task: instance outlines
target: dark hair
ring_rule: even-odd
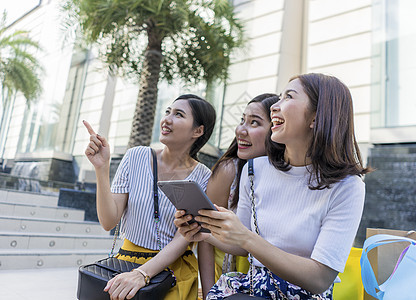
[[[310,73],[292,77],[289,81],[299,79],[303,88],[309,99],[309,109],[316,114],[311,143],[308,148],[306,156],[311,158],[312,164],[312,168],[309,180],[309,188],[313,190],[327,188],[349,175],[363,175],[371,171],[372,169],[363,167],[360,151],[354,133],[354,122],[352,98],[348,87],[337,78],[333,76],[315,73]],[[278,144],[278,154],[270,160],[275,167],[284,171],[290,169],[289,162],[285,162],[284,157],[285,145]]]
[[[213,167],[212,170],[212,176],[214,176],[218,170],[219,166],[232,160],[237,159],[237,168],[236,181],[239,183],[241,177],[241,172],[243,167],[247,161],[239,158],[237,154],[238,150],[237,139],[235,137],[226,151]],[[264,110],[270,121],[270,107],[280,99],[276,94],[270,93],[265,93],[257,96],[252,99],[247,105],[254,103],[262,103]],[[266,148],[273,153],[275,150],[273,145],[277,143],[272,142],[270,138],[271,131],[270,129],[268,135],[265,141]],[[231,208],[235,208],[237,206],[239,197],[239,184],[237,185],[231,203]]]
[[[215,125],[216,119],[216,112],[213,106],[209,102],[198,96],[191,94],[184,94],[175,99],[174,102],[178,100],[187,100],[192,112],[193,117],[194,121],[194,128],[203,125],[204,127],[204,131],[203,135],[196,140],[191,147],[189,154],[191,157],[197,160],[197,154],[202,147],[204,146],[211,136]]]

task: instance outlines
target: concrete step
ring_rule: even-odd
[[[8,270],[77,267],[107,257],[113,243],[113,236],[103,229],[99,223],[94,221],[83,221],[86,214],[82,207],[76,208],[58,207],[58,196],[8,190],[0,190],[0,270]],[[115,253],[123,242],[118,238]]]
[[[78,266],[90,263],[108,256],[109,250],[96,249],[84,250],[58,250],[33,249],[29,250],[16,250],[12,251],[6,250],[0,250],[0,270],[34,269],[71,267],[78,267]]]
[[[25,204],[19,204],[7,202],[2,202],[0,199],[0,215],[6,216],[27,217],[48,218],[52,219],[67,220],[72,220],[83,221],[84,219],[85,211],[78,209],[48,206],[33,205]]]
[[[99,235],[108,236],[109,232],[105,231],[98,222],[65,220],[40,218],[23,217],[9,216],[0,216],[0,227],[2,231],[15,232],[30,232],[62,234],[87,235]]]
[[[6,232],[0,231],[0,249],[5,249],[11,251],[18,249],[76,249],[80,250],[85,249],[111,249],[113,242],[113,236],[91,235],[52,234],[38,233]],[[116,246],[121,246],[121,242],[118,238],[117,241]]]
[[[40,194],[38,193],[34,193],[18,191],[8,190],[0,190],[0,202],[7,202],[17,204],[22,204],[42,206],[57,206],[58,202],[58,196]]]

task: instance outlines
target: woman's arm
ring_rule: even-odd
[[[292,283],[296,284],[314,293],[320,293],[326,290],[332,283],[337,274],[343,270],[356,234],[361,218],[364,203],[365,191],[364,182],[357,176],[350,176],[333,186],[327,209],[325,216],[321,222],[320,231],[311,254],[311,258],[306,258],[287,253],[263,240],[259,236],[253,236],[245,241],[244,247],[249,251],[261,262],[277,275]]]
[[[228,208],[228,201],[230,193],[230,189],[236,175],[236,172],[234,164],[232,160],[222,162],[214,174],[212,174],[208,182],[207,186],[206,193],[209,199],[215,204],[224,208]]]
[[[213,235],[220,241],[243,248],[253,254],[253,256],[278,276],[313,293],[320,293],[326,290],[332,283],[338,272],[342,272],[358,228],[362,213],[365,193],[364,184],[357,176],[351,176],[339,183],[332,190],[328,208],[325,213],[325,217],[321,222],[320,232],[315,244],[310,258],[303,257],[288,253],[271,244],[255,233],[244,229],[237,221],[226,214],[210,211],[200,211],[200,214],[207,217],[197,217],[197,221],[204,222],[203,226],[211,230]],[[247,217],[250,213],[249,189],[245,183],[246,179],[243,172],[240,189],[240,198],[238,210],[238,215],[245,226],[250,223]]]
[[[218,168],[215,173],[209,179],[206,191],[208,198],[215,204],[227,208],[228,206],[228,200],[230,193],[230,188],[235,177],[235,169],[233,161],[229,160],[230,161],[224,161]],[[198,243],[198,263],[202,287],[203,297],[205,299],[207,294],[212,286],[215,284],[215,258],[214,249],[212,245],[203,241]]]
[[[185,251],[189,243],[177,232],[171,242],[162,249],[156,256],[138,268],[146,274],[151,278],[152,278],[177,260]],[[104,290],[109,292],[111,299],[132,299],[139,289],[145,286],[144,275],[138,271],[133,270],[133,271],[120,274],[115,277],[108,282]]]
[[[108,231],[115,227],[120,220],[123,213],[125,209],[128,199],[128,193],[119,193],[121,194],[112,193],[110,189],[109,174],[109,165],[101,168],[95,168],[97,183],[97,188],[96,201],[97,213],[100,223],[104,229]]]
[[[202,216],[196,217],[196,220],[203,223],[202,227],[207,228],[211,230],[212,237],[207,238],[206,241],[226,251],[232,252],[245,251],[249,252],[258,260],[272,271],[276,275],[313,293],[321,293],[328,288],[335,278],[338,272],[312,259],[302,257],[288,253],[276,247],[268,242],[256,233],[249,230],[241,223],[236,215],[232,216],[232,212],[219,208],[220,212],[205,210],[199,212]],[[191,230],[188,234],[193,235]]]
[[[203,299],[205,299],[210,289],[215,283],[215,258],[214,249],[212,245],[204,241],[198,242],[198,247],[197,251],[198,255],[198,264],[200,276],[200,279],[202,287]]]
[[[92,163],[95,169],[97,181],[97,213],[100,223],[105,230],[109,231],[116,226],[120,219],[126,206],[128,198],[128,194],[112,194],[110,188],[109,170],[110,170],[110,148],[108,143],[105,138],[95,133],[95,132],[91,126],[87,121],[83,121],[84,125],[87,129],[90,136],[90,142],[87,147],[85,154],[90,162]]]

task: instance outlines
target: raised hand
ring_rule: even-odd
[[[85,151],[85,154],[89,160],[94,166],[96,168],[100,168],[109,165],[110,157],[110,148],[108,143],[105,138],[101,136],[96,133],[88,122],[84,120],[83,123],[87,130],[90,135],[90,141]]]

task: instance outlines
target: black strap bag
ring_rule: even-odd
[[[98,261],[94,263],[82,266],[79,269],[78,292],[77,296],[79,300],[98,300],[111,299],[108,293],[103,291],[108,281],[115,276],[124,272],[128,272],[136,268],[140,267],[140,265],[135,263],[118,259],[114,257],[110,257]],[[139,290],[132,300],[155,299],[163,299],[171,287],[173,287],[176,283],[175,278],[170,271],[165,270],[150,279],[150,283]]]
[[[134,269],[140,267],[140,265],[132,262],[121,260],[111,256],[107,258],[97,261],[91,264],[80,266],[79,269],[77,297],[80,300],[110,300],[109,294],[103,291],[108,281],[115,276],[124,272],[129,272]],[[144,300],[149,299],[156,300],[163,299],[171,287],[175,286],[176,282],[176,278],[171,270],[164,270],[150,279],[150,283],[140,289],[132,299],[135,300]],[[158,225],[159,218],[158,211],[157,171],[157,163],[156,154],[152,148],[154,179],[154,206],[155,210],[154,215],[156,226]],[[114,247],[118,232],[118,224],[117,226],[112,249],[110,255],[113,254]],[[158,241],[160,241],[159,231],[157,227],[158,236]],[[160,248],[160,242],[158,242]]]

